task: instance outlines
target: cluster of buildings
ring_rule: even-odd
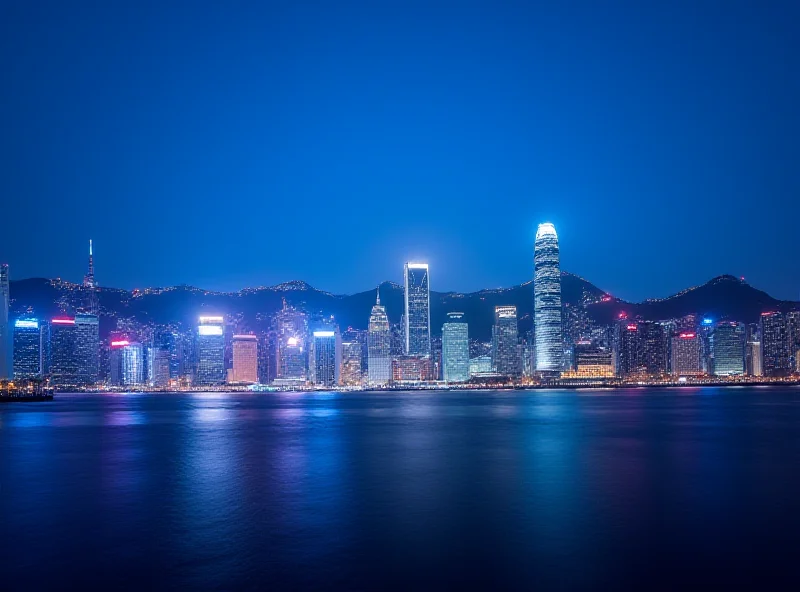
[[[610,325],[598,326],[586,315],[562,305],[558,236],[552,223],[538,226],[534,247],[534,321],[532,330],[521,335],[516,305],[495,306],[491,344],[470,339],[468,318],[462,311],[448,311],[439,336],[432,335],[429,264],[409,261],[404,268],[404,304],[401,318],[391,323],[378,289],[366,330],[341,329],[332,318],[284,305],[270,320],[268,329],[251,330],[238,317],[211,312],[198,316],[192,327],[142,325],[130,319],[119,319],[106,340],[101,338],[91,241],[88,272],[84,278],[85,301],[76,313],[43,320],[26,314],[9,322],[8,265],[0,267],[0,378],[45,379],[55,388],[147,388],[160,389],[249,387],[268,384],[270,388],[379,388],[426,384],[530,384],[563,381],[567,383],[689,381],[737,377],[783,378],[800,371],[800,312],[764,312],[757,324],[693,316],[657,321],[629,318],[623,313]]]

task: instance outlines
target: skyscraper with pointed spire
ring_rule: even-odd
[[[86,275],[84,277],[83,283],[84,289],[88,291],[86,302],[86,308],[87,312],[94,315],[98,314],[99,307],[97,293],[97,286],[94,273],[93,252],[93,246],[91,238],[89,241],[89,247],[88,266]]]
[[[376,304],[372,308],[369,322],[367,339],[368,345],[368,384],[373,385],[381,385],[389,383],[392,377],[391,342],[391,335],[389,322],[385,307],[380,304],[380,286],[377,290]]]
[[[94,274],[93,251],[92,239],[89,239],[89,247],[88,266],[87,273],[84,277],[83,283],[84,287],[91,288],[95,288],[96,286]]]

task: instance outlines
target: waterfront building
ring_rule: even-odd
[[[701,358],[701,339],[696,330],[686,330],[672,337],[671,342],[671,358],[670,371],[673,376],[697,376],[703,374]]]
[[[325,329],[313,331],[310,352],[311,363],[310,368],[310,379],[313,385],[330,387],[338,385],[340,381],[340,370],[342,357],[341,350],[341,340],[338,329]]]
[[[342,341],[342,359],[340,372],[341,384],[345,386],[359,386],[362,382],[362,344],[358,341]]]
[[[99,315],[99,304],[97,290],[97,284],[95,278],[93,256],[93,248],[92,241],[90,238],[89,243],[89,251],[87,273],[84,277],[83,286],[86,293],[85,310],[90,314],[95,315]]]
[[[429,356],[400,356],[392,360],[392,377],[394,382],[418,382],[427,381],[432,379],[433,370],[431,360]]]
[[[443,380],[448,383],[465,382],[469,380],[469,348],[468,325],[464,320],[464,314],[460,312],[452,312],[447,314],[447,321],[443,324],[442,333],[442,352]]]
[[[41,325],[38,319],[17,319],[14,324],[13,337],[13,378],[17,380],[24,379],[41,378],[43,374],[43,354]]]
[[[122,356],[122,382],[123,386],[139,386],[145,384],[145,370],[144,349],[141,343],[132,342],[121,348]]]
[[[51,365],[50,372],[52,385],[59,387],[73,386],[78,387],[86,387],[94,385],[98,381],[99,371],[99,319],[96,315],[80,314],[73,317],[59,317],[51,320]]]
[[[171,377],[170,351],[155,347],[150,347],[147,351],[147,377],[146,381],[149,387],[165,387],[169,385]]]
[[[430,317],[429,269],[428,263],[409,263],[405,263],[404,274],[404,304],[405,356],[430,356],[431,352]]]
[[[289,306],[284,302],[283,309],[275,316],[275,327],[277,343],[276,354],[276,379],[283,384],[295,383],[300,384],[306,382],[307,377],[306,344],[308,337],[308,320],[306,314]]]
[[[249,383],[253,384],[258,383],[258,336],[250,334],[233,335],[232,342],[233,357],[232,366],[232,381],[235,383]]]
[[[10,298],[9,275],[9,265],[4,263],[0,265],[0,380],[9,378],[10,372],[9,366],[11,337],[9,333],[9,308]]]
[[[787,375],[790,371],[790,359],[788,334],[786,318],[782,312],[762,312],[760,329],[762,353],[762,370],[764,375],[770,377],[779,377]]]
[[[743,375],[745,370],[744,364],[745,350],[745,327],[741,323],[729,321],[721,321],[716,324],[711,337],[714,365],[714,376],[730,376]]]
[[[798,350],[800,350],[800,311],[791,311],[786,313],[787,335],[789,354],[789,367],[793,372],[800,364],[800,360],[797,356]]]
[[[392,380],[391,329],[385,307],[380,304],[380,290],[378,289],[376,303],[373,307],[370,315],[367,338],[368,361],[367,366],[368,384],[373,386],[387,384]]]
[[[763,376],[762,359],[762,351],[760,335],[760,327],[758,323],[752,323],[747,326],[746,346],[745,353],[745,371],[748,376],[758,377]]]
[[[521,366],[519,353],[517,311],[516,306],[496,306],[495,311],[495,321],[493,327],[492,353],[494,370],[501,375],[515,377],[521,375]]]
[[[211,386],[224,384],[226,377],[225,360],[224,320],[223,316],[205,315],[199,317],[195,341],[196,369],[194,377],[194,384],[198,386]]]
[[[558,239],[554,226],[550,223],[542,223],[537,230],[534,248],[534,317],[536,372],[558,372],[562,370],[563,362],[563,344],[561,290],[561,278]]]
[[[469,362],[469,373],[470,377],[473,377],[482,375],[493,374],[493,365],[491,356],[487,355],[482,355],[471,358]]]
[[[615,375],[614,359],[612,350],[608,347],[595,345],[590,342],[581,342],[575,344],[574,348],[575,366],[575,370],[571,377],[585,377],[589,378],[612,377]]]

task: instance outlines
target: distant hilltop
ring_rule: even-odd
[[[342,328],[366,329],[371,308],[375,301],[375,289],[348,295],[336,295],[316,289],[305,282],[296,280],[269,287],[247,288],[237,292],[216,292],[190,286],[179,286],[131,291],[103,287],[99,288],[100,309],[105,317],[134,318],[140,322],[193,324],[201,311],[210,311],[240,315],[257,328],[282,307],[283,301],[312,313],[333,315]],[[719,276],[702,285],[684,290],[668,298],[631,303],[615,298],[585,279],[562,271],[562,298],[565,308],[583,309],[589,317],[600,323],[611,323],[622,311],[632,318],[638,316],[646,320],[660,320],[696,314],[718,319],[726,318],[754,323],[763,311],[800,309],[800,303],[778,300],[731,275]],[[431,321],[433,334],[439,334],[448,312],[462,311],[469,324],[471,337],[488,341],[491,337],[494,306],[513,305],[517,307],[521,333],[531,329],[533,287],[530,281],[510,288],[488,289],[470,293],[431,291]],[[80,306],[86,289],[80,285],[62,281],[36,278],[11,281],[11,315],[31,314],[45,318],[58,315],[72,307]],[[380,284],[381,299],[392,323],[399,323],[403,309],[403,287],[391,281]]]

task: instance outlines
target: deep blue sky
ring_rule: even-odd
[[[521,283],[531,277],[533,236],[538,221],[554,221],[560,236],[563,267],[628,300],[664,296],[722,273],[741,275],[779,298],[799,297],[798,232],[800,209],[800,43],[797,2],[597,2],[593,0],[546,2],[298,2],[52,2],[6,0],[0,4],[0,190],[3,220],[0,257],[11,264],[12,277],[47,276],[79,280],[84,272],[86,240],[95,239],[98,282],[126,288],[187,283],[223,290],[300,279],[332,292],[358,292],[386,279],[401,281],[403,261],[421,257],[431,262],[431,288],[463,291]]]

